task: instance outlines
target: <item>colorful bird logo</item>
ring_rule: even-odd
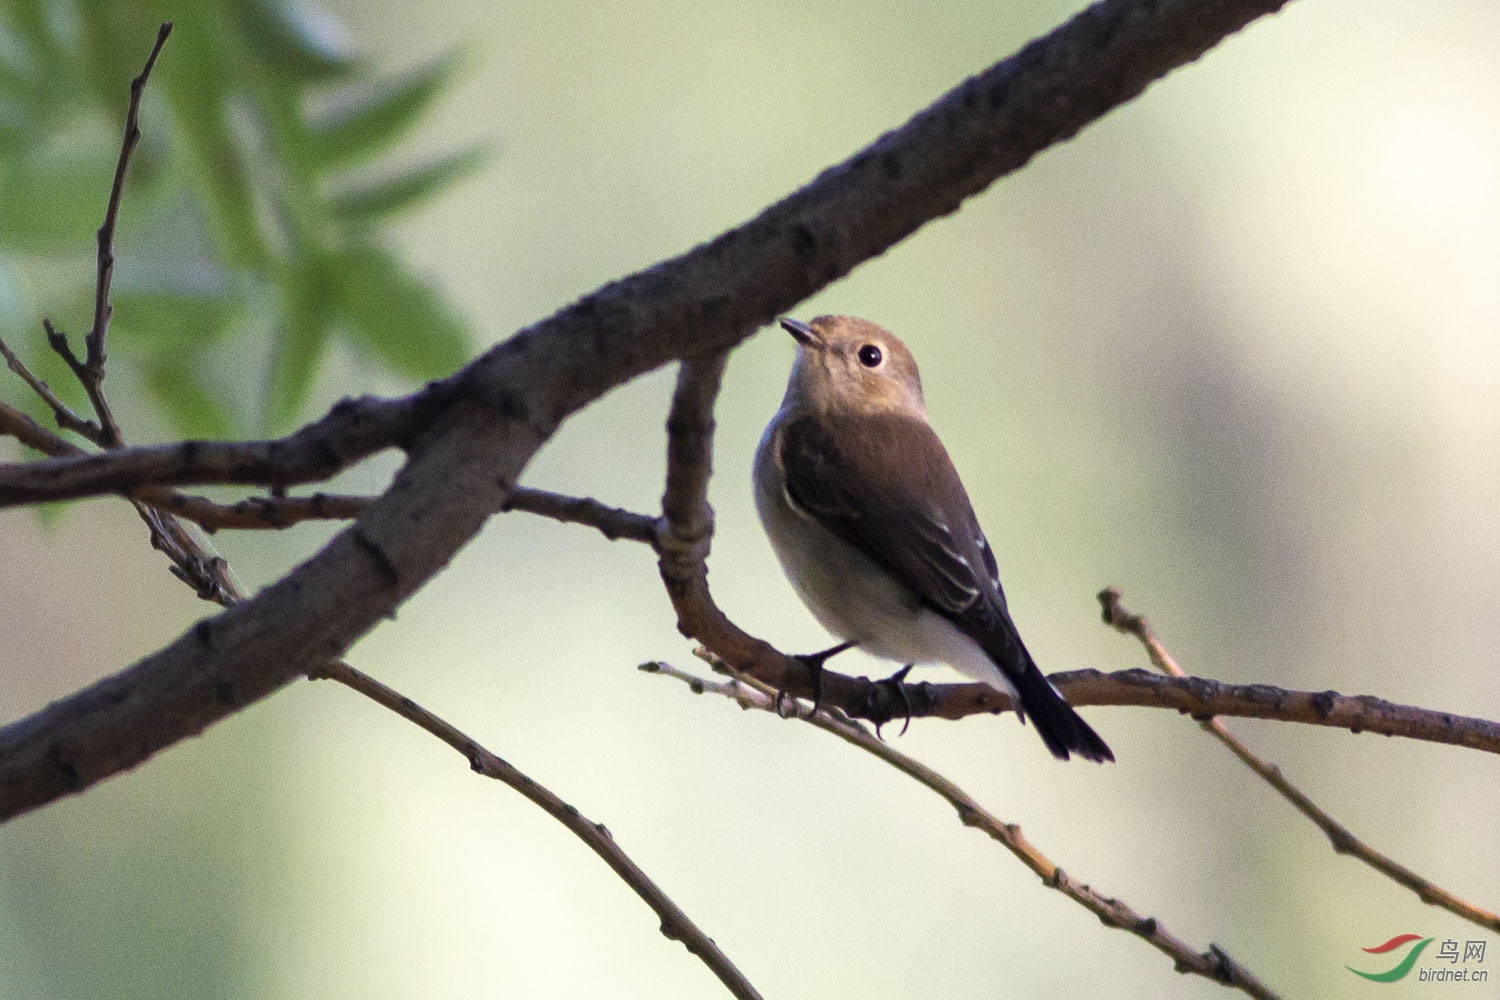
[[[1376,973],[1366,972],[1346,966],[1352,972],[1368,980],[1385,983],[1398,981],[1407,975],[1412,969],[1421,953],[1434,938],[1423,938],[1416,934],[1403,934],[1394,937],[1380,945],[1362,949],[1365,953],[1376,954],[1388,954],[1413,941],[1417,942],[1396,965],[1387,971]]]

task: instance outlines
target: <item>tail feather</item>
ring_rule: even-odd
[[[991,628],[982,643],[987,653],[1001,670],[1016,692],[1019,713],[1023,720],[1029,716],[1045,744],[1054,757],[1066,761],[1073,752],[1087,760],[1098,762],[1114,761],[1113,753],[1104,741],[1078,714],[1041,672],[1022,641],[1008,615],[1004,615],[999,622],[1000,628]]]
[[[1074,752],[1088,761],[1102,762],[1115,760],[1112,751],[1097,733],[1087,724],[1042,674],[1027,655],[1025,668],[1009,678],[1016,688],[1021,711],[1031,718],[1039,734],[1054,757],[1066,761]]]

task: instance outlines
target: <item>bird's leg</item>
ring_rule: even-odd
[[[790,657],[805,665],[811,676],[813,692],[812,715],[816,714],[820,707],[823,692],[822,679],[824,664],[826,660],[857,645],[857,641],[849,640],[821,652],[810,654],[795,655]],[[778,691],[775,707],[778,715],[782,714],[781,707],[785,695],[785,691]]]
[[[913,668],[914,664],[907,664],[887,678],[874,683],[881,686],[890,686],[895,693],[900,699],[905,709],[903,726],[897,738],[906,734],[912,715],[912,708],[902,682]],[[880,730],[884,722],[876,722],[876,737],[883,740]]]

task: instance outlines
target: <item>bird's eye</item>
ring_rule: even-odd
[[[861,364],[869,368],[877,368],[881,363],[884,357],[879,347],[873,344],[865,344],[859,350],[857,356]]]

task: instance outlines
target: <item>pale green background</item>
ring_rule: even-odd
[[[1500,6],[1490,0],[1299,0],[795,311],[864,314],[904,336],[922,364],[929,403],[996,548],[1017,620],[1045,669],[1143,667],[1140,649],[1099,624],[1093,592],[1117,583],[1190,671],[1228,680],[1360,693],[1497,719],[1500,702]],[[645,549],[516,514],[499,519],[350,659],[457,723],[609,829],[770,997],[1226,997],[1064,899],[908,779],[825,735],[636,673],[645,658],[692,665]],[[590,852],[516,795],[472,776],[451,750],[340,688],[303,682],[106,785],[0,828],[0,998],[714,997],[721,989]],[[486,137],[499,146],[492,166],[399,230],[403,248],[461,304],[486,345],[597,286],[733,226],[1076,9],[1068,4],[359,4],[336,5],[354,37],[398,68],[462,43],[471,67],[424,134],[435,150]],[[1185,718],[1155,710],[1086,709],[1120,763],[1058,765],[1014,718],[918,723],[896,744],[956,780],[1079,879],[1126,900],[1199,948],[1215,940],[1289,997],[1494,997],[1500,985],[1368,985],[1342,967],[1384,968],[1358,950],[1402,932],[1489,941],[1491,980],[1500,980],[1500,942],[1330,850],[1323,837]],[[127,506],[99,500],[47,531],[24,511],[0,515],[0,711],[15,719],[158,648],[206,612],[168,573]],[[1478,904],[1500,907],[1500,761],[1471,751],[1300,726],[1234,721],[1231,727],[1370,843]],[[827,643],[780,577],[748,503],[748,460],[792,358],[786,337],[768,331],[734,354],[721,407],[712,583],[740,624],[792,651]],[[527,481],[650,511],[660,495],[667,374],[658,372],[575,417],[530,468]],[[259,586],[317,547],[326,530],[306,526],[279,536],[220,536],[242,576]],[[319,407],[345,393],[397,390],[342,357],[320,383]],[[371,489],[389,461],[345,484]]]

